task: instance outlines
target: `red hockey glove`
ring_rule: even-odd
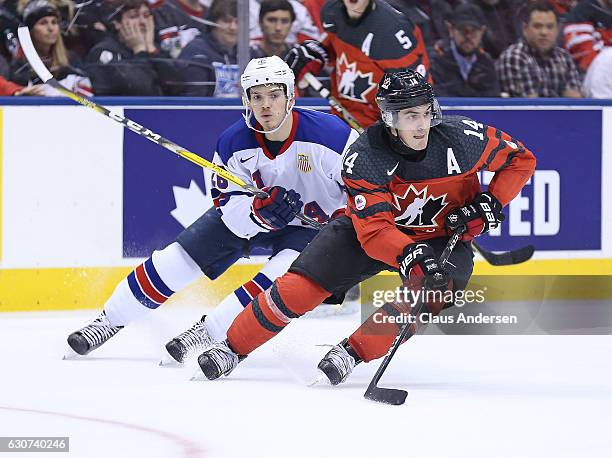
[[[322,67],[327,64],[328,55],[327,51],[319,41],[313,40],[307,40],[296,46],[290,50],[285,57],[285,61],[292,70],[298,82],[302,79],[305,73],[309,72],[315,75],[319,73]]]
[[[402,255],[397,258],[400,276],[404,285],[411,288],[423,286],[425,289],[438,290],[447,290],[450,280],[449,275],[439,264],[435,257],[435,254],[430,245],[421,242],[407,245],[404,249]]]
[[[269,231],[282,229],[290,223],[300,211],[303,204],[301,200],[300,194],[293,190],[286,190],[282,187],[278,186],[262,189],[270,195],[265,200],[255,196],[252,204],[251,213],[253,221],[261,227]]]
[[[465,231],[462,236],[462,241],[470,241],[475,237],[487,232],[491,229],[495,228],[506,218],[502,211],[502,207],[498,200],[490,193],[486,192],[477,196],[470,204],[452,211],[446,216],[445,221],[447,231],[450,235],[457,229],[461,227],[465,227]]]

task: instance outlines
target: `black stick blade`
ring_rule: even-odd
[[[403,390],[387,388],[383,388],[374,386],[369,388],[364,394],[365,398],[372,401],[393,405],[403,405],[409,392]]]
[[[499,253],[495,253],[487,250],[473,242],[473,245],[481,256],[489,263],[494,266],[503,266],[519,264],[527,261],[533,256],[535,249],[533,245],[529,245],[515,250]]]
[[[528,260],[533,256],[535,249],[533,245],[529,245],[519,249],[512,252],[512,258],[513,264],[518,264],[524,262]]]

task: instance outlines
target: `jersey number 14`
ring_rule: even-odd
[[[484,139],[484,135],[482,131],[483,131],[484,127],[482,123],[477,123],[476,121],[470,120],[465,120],[465,119],[461,121],[470,127],[471,127],[472,130],[464,129],[464,133],[469,136],[470,135],[478,137],[482,142]]]

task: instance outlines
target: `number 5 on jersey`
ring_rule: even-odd
[[[344,160],[345,172],[349,174],[352,174],[352,169],[357,158],[359,154],[358,152],[354,152],[352,153],[347,155],[347,156]]]

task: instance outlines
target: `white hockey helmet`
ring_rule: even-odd
[[[272,133],[279,129],[287,118],[293,107],[294,103],[294,93],[295,77],[293,72],[285,62],[278,56],[267,57],[252,59],[247,65],[241,77],[241,84],[243,92],[243,103],[245,107],[245,113],[243,116],[248,127],[260,133]],[[251,110],[249,100],[249,89],[256,86],[269,84],[280,84],[284,86],[284,91],[287,98],[286,107],[286,113],[282,122],[274,129],[270,131],[260,131],[251,125]]]
[[[285,87],[285,93],[288,99],[292,99],[294,95],[294,88],[295,78],[293,72],[285,62],[279,56],[271,56],[262,58],[252,59],[247,65],[241,77],[241,84],[243,91],[243,95],[248,99],[248,89],[257,85],[274,84],[283,84]]]

